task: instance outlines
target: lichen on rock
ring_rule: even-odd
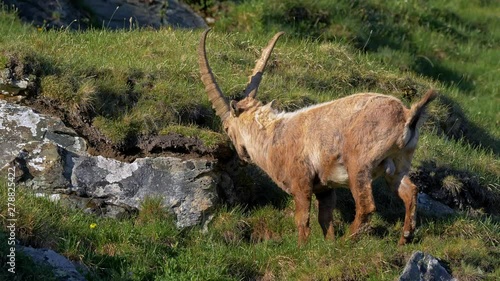
[[[220,184],[231,182],[221,180],[221,174],[217,169],[217,160],[200,158],[184,159],[166,156],[136,158],[133,162],[125,162],[97,155],[93,156],[88,154],[86,141],[73,130],[65,126],[60,119],[36,112],[29,107],[0,101],[0,133],[2,140],[0,144],[0,167],[4,172],[7,167],[16,166],[16,180],[21,186],[49,194],[61,194],[55,197],[69,205],[80,207],[86,211],[94,212],[108,216],[122,216],[124,211],[140,209],[142,200],[149,197],[161,197],[164,207],[170,209],[177,219],[177,226],[181,228],[206,223],[211,219],[212,212],[219,201],[218,190]]]

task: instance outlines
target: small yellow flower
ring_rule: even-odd
[[[95,223],[91,223],[89,227],[92,229],[96,228],[97,226],[97,224]]]

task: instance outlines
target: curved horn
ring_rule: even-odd
[[[275,45],[280,36],[284,34],[284,32],[280,32],[275,34],[266,47],[262,52],[261,58],[257,61],[255,67],[253,71],[252,76],[249,77],[249,81],[246,87],[245,92],[245,96],[255,98],[260,82],[261,82],[264,69]]]
[[[230,114],[230,109],[228,100],[224,96],[217,83],[210,67],[206,55],[205,43],[208,32],[212,29],[208,28],[202,34],[198,48],[198,61],[200,69],[201,79],[205,87],[205,89],[214,109],[215,109],[216,113],[221,119],[223,122]]]

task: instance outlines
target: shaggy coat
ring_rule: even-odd
[[[411,239],[415,229],[416,220],[417,188],[407,176],[419,136],[418,129],[422,123],[425,109],[428,103],[436,97],[436,93],[430,90],[415,104],[409,109],[404,106],[400,100],[391,96],[373,93],[362,93],[304,108],[294,112],[284,113],[274,110],[271,103],[264,105],[255,98],[265,65],[277,40],[282,33],[276,34],[263,51],[262,57],[257,63],[246,89],[247,96],[240,101],[228,102],[220,90],[214,78],[206,57],[205,41],[208,30],[203,33],[199,47],[199,62],[203,81],[209,98],[240,158],[257,165],[282,189],[293,196],[295,203],[295,220],[298,230],[299,244],[306,241],[310,233],[309,218],[312,194],[316,196],[319,211],[318,218],[326,239],[334,239],[333,212],[335,198],[334,187],[349,186],[354,198],[356,207],[356,217],[350,228],[350,236],[358,234],[368,222],[369,217],[375,210],[371,183],[373,178],[383,176],[391,189],[395,191],[404,202],[406,213],[402,236],[399,243],[403,244]]]

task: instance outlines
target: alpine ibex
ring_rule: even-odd
[[[239,101],[228,101],[216,82],[206,56],[205,43],[209,29],[202,34],[198,49],[199,63],[202,80],[209,98],[240,158],[245,161],[255,163],[282,189],[293,196],[295,204],[295,220],[298,230],[299,244],[306,242],[310,232],[309,219],[312,193],[314,193],[318,202],[318,219],[326,239],[334,239],[333,212],[335,197],[333,188],[348,185],[355,200],[356,213],[354,221],[350,227],[350,236],[357,235],[375,210],[371,184],[374,177],[384,176],[390,188],[394,190],[404,202],[406,211],[403,231],[399,244],[404,244],[412,238],[416,223],[417,188],[407,176],[419,135],[418,128],[423,122],[423,116],[427,104],[435,98],[437,93],[430,89],[419,102],[407,109],[400,100],[394,97],[375,93],[362,93],[304,108],[294,112],[279,112],[272,107],[273,101],[265,106],[255,98],[264,69],[277,40],[283,33],[277,33],[270,41],[257,62],[245,91],[246,97]]]

